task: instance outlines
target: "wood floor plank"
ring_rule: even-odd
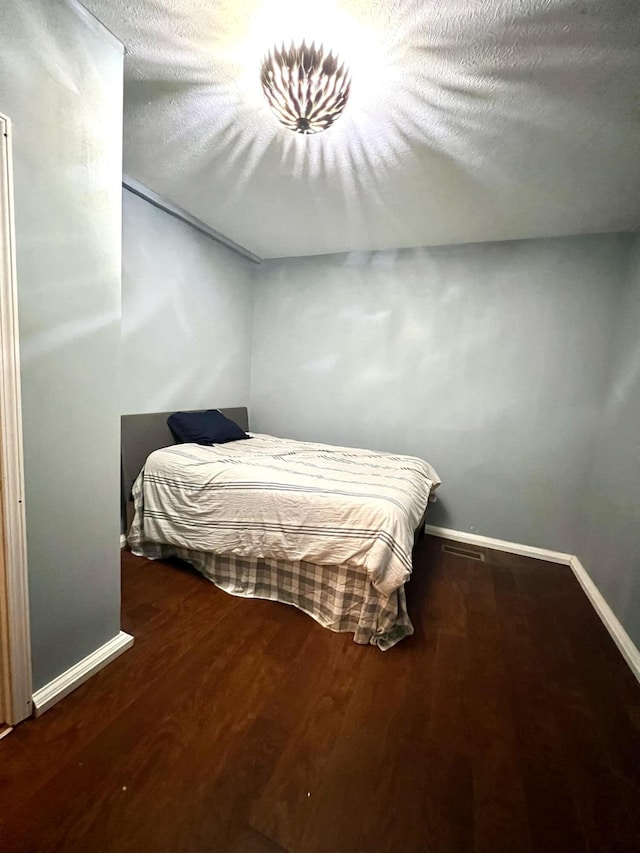
[[[611,722],[597,712],[589,682],[581,666],[577,664],[570,623],[571,611],[566,612],[563,622],[558,621],[555,609],[548,603],[540,602],[530,610],[540,635],[539,654],[548,675],[550,705],[561,729],[563,756],[588,849],[596,851],[636,851],[640,841],[640,797],[637,786],[624,777],[621,766],[607,746],[614,734],[607,729]],[[593,622],[591,628],[600,636],[602,652],[610,640],[603,627]],[[603,702],[610,686],[600,670],[601,684],[598,701]],[[628,746],[634,750],[633,740]],[[582,602],[575,609],[580,610]]]
[[[237,600],[224,594],[212,599],[210,587],[195,587],[188,596],[179,598],[156,616],[153,622],[146,621],[130,650],[79,688],[59,705],[50,710],[42,720],[35,720],[16,729],[11,744],[4,750],[0,764],[0,796],[5,808],[11,809],[23,794],[13,783],[15,779],[28,775],[33,787],[39,787],[51,778],[60,762],[71,759],[80,748],[109,725],[113,719],[159,679],[197,643],[215,623],[237,607]],[[33,772],[33,755],[36,751],[39,757],[37,772]]]
[[[640,689],[568,568],[486,550],[483,564],[441,552],[442,541],[428,536],[414,550],[414,572],[406,594],[416,633],[388,652],[355,645],[349,635],[334,635],[294,609],[276,603],[232,598],[180,563],[147,562],[123,553],[123,625],[137,637],[132,648],[38,720],[26,721],[0,743],[0,851],[31,851],[235,853],[481,853],[640,852]]]
[[[388,782],[397,753],[395,747],[400,734],[397,727],[397,716],[404,703],[410,669],[410,658],[399,649],[397,655],[381,655],[371,648],[361,663],[360,677],[346,710],[321,777],[308,802],[308,812],[304,821],[304,832],[293,849],[308,853],[312,851],[333,850],[337,853],[370,849],[389,833],[385,831],[393,810],[379,809],[380,797],[388,791]],[[358,822],[356,834],[353,827],[355,814]],[[402,820],[402,814],[396,814],[395,819]]]
[[[309,619],[293,619],[288,628],[287,642],[297,652],[287,657],[273,653],[274,648],[282,650],[281,638],[284,627],[279,620],[270,618],[278,609],[269,602],[247,602],[255,605],[262,611],[267,631],[255,650],[258,658],[238,662],[238,667],[229,669],[229,677],[213,686],[214,694],[207,704],[211,712],[210,723],[199,734],[193,748],[197,750],[197,760],[183,761],[185,772],[172,774],[173,779],[166,803],[183,804],[185,813],[192,811],[202,816],[197,827],[191,822],[174,821],[166,835],[172,842],[172,849],[187,850],[205,850],[213,837],[222,850],[230,847],[238,828],[250,829],[249,820],[252,804],[271,773],[275,761],[285,748],[291,733],[283,720],[269,717],[266,712],[276,697],[282,694],[284,682],[313,627]],[[141,832],[140,845],[145,842]]]
[[[498,621],[492,617],[474,610],[469,617],[469,674],[467,686],[467,702],[471,719],[469,724],[470,746],[473,768],[474,836],[474,850],[495,853],[517,849],[524,853],[532,848],[516,737],[508,690],[509,681]]]
[[[437,641],[434,678],[430,693],[430,712],[426,723],[428,734],[433,741],[447,743],[452,749],[469,753],[469,722],[468,695],[469,659],[467,638],[440,627],[437,633]]]
[[[198,755],[198,738],[214,729],[218,740],[231,732],[239,710],[224,703],[233,685],[241,691],[254,683],[253,674],[258,671],[261,652],[278,628],[262,619],[235,621],[232,609],[200,641],[187,660],[180,661],[166,673],[161,683],[155,682],[109,726],[74,756],[74,762],[62,766],[53,778],[15,811],[14,822],[21,830],[22,842],[41,850],[81,849],[87,838],[100,837],[102,850],[137,849],[128,845],[135,836],[142,802],[146,805],[147,834],[151,826],[165,838],[181,814],[175,812],[174,775],[167,767],[190,772],[190,757]],[[34,812],[48,829],[47,838],[42,838],[38,827],[28,820]],[[16,849],[21,841],[19,836],[9,839]],[[215,716],[222,707],[221,719]]]
[[[339,737],[346,709],[358,679],[365,650],[342,638],[331,638],[314,631],[300,654],[299,668],[283,684],[284,695],[291,697],[285,710],[278,701],[265,712],[273,719],[280,719],[291,732],[288,743],[279,756],[257,802],[253,805],[250,824],[286,849],[296,850],[309,813],[310,799],[317,797],[326,776],[326,764]]]
[[[557,853],[587,851],[586,841],[583,836],[573,795],[565,767],[560,728],[553,714],[543,660],[537,650],[538,637],[536,629],[530,618],[530,602],[517,592],[514,584],[510,589],[503,587],[497,599],[502,645],[508,677],[508,691],[516,736],[522,779],[533,849]]]

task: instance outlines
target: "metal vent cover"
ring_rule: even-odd
[[[448,543],[442,545],[441,550],[445,553],[464,558],[481,562],[485,562],[485,556],[482,552],[463,546],[455,545]]]

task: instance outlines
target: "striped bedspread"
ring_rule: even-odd
[[[152,452],[135,485],[137,517],[128,540],[135,552],[138,539],[203,552],[276,560],[304,561],[321,565],[349,565],[363,568],[380,594],[387,597],[410,577],[414,531],[440,479],[434,469],[420,458],[278,438],[255,433],[251,439],[206,447],[187,443]]]

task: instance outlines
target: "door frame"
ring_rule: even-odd
[[[0,710],[0,718],[12,726],[32,714],[32,688],[24,486],[24,473],[16,268],[11,133],[11,121],[0,113],[0,474],[1,478],[0,513],[0,651],[2,657],[0,699],[5,705]]]

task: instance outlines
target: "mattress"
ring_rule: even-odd
[[[161,544],[200,553],[258,559],[361,568],[381,597],[393,595],[410,577],[414,532],[441,479],[430,464],[416,457],[292,440],[254,433],[250,439],[210,447],[182,444],[152,452],[135,484],[136,514],[128,539],[134,553],[144,553],[144,544]]]

